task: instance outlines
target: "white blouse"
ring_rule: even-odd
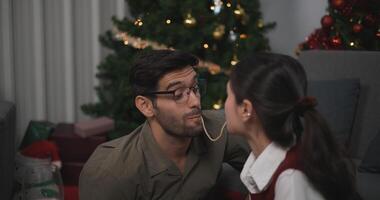
[[[267,188],[274,173],[285,158],[288,149],[285,149],[278,145],[272,142],[264,150],[256,159],[252,152],[251,152],[246,162],[240,175],[242,181],[249,191],[253,194],[261,192]],[[317,191],[314,188],[308,181],[306,175],[302,171],[295,169],[287,169],[280,174],[275,185],[275,189],[274,200],[324,200],[321,194]]]

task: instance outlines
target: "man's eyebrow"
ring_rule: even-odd
[[[166,90],[168,90],[173,87],[177,85],[181,85],[181,84],[183,85],[184,84],[183,81],[174,81],[176,82],[169,83],[169,84],[166,88]],[[198,76],[197,74],[193,76],[192,80],[197,83],[198,81]]]
[[[184,84],[181,82],[183,81],[175,81],[177,82],[173,82],[169,84],[166,88],[166,90],[167,90],[172,87],[176,85]]]

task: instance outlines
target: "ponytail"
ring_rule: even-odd
[[[336,141],[324,118],[313,108],[310,107],[303,112],[304,122],[304,131],[301,138],[301,158],[304,169],[304,172],[312,184],[327,200],[332,199],[361,199],[357,192],[355,184],[354,168],[353,164],[349,160],[348,156],[343,153],[343,149]]]

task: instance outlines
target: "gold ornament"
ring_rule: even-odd
[[[184,20],[184,25],[187,27],[194,27],[196,24],[197,23],[195,18],[190,14],[192,13],[188,13],[185,19]]]
[[[209,73],[213,75],[219,74],[221,71],[221,70],[220,66],[216,65],[210,65],[208,68]]]
[[[137,18],[134,23],[134,25],[141,27],[143,24],[143,22],[141,18]]]
[[[203,48],[208,49],[209,47],[210,46],[206,43],[204,43],[203,46]]]
[[[225,73],[225,71],[222,71],[224,70],[220,67],[221,66],[212,62],[204,61],[200,60],[198,66],[200,68],[205,68],[213,75],[223,72]]]
[[[244,14],[245,16],[245,11],[244,10],[240,5],[239,3],[234,11],[235,16],[238,18],[241,18]]]
[[[223,25],[218,25],[213,32],[213,35],[214,39],[218,40],[222,38],[225,33],[225,26]]]
[[[245,39],[249,36],[246,34],[240,34],[239,38],[240,36],[240,39]]]
[[[236,54],[234,54],[232,59],[230,63],[231,63],[232,66],[235,66],[238,62],[239,61]]]
[[[259,28],[263,28],[264,24],[263,20],[261,19],[259,19],[257,23],[257,27]]]
[[[221,109],[222,105],[222,100],[219,100],[213,104],[213,108],[216,110],[217,110]]]

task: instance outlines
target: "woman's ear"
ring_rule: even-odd
[[[138,95],[135,99],[135,105],[140,112],[147,118],[155,116],[154,115],[154,108],[152,100],[146,97]]]
[[[249,120],[255,118],[256,114],[255,110],[250,100],[244,99],[240,106],[239,107],[239,112],[241,117],[244,122]]]

